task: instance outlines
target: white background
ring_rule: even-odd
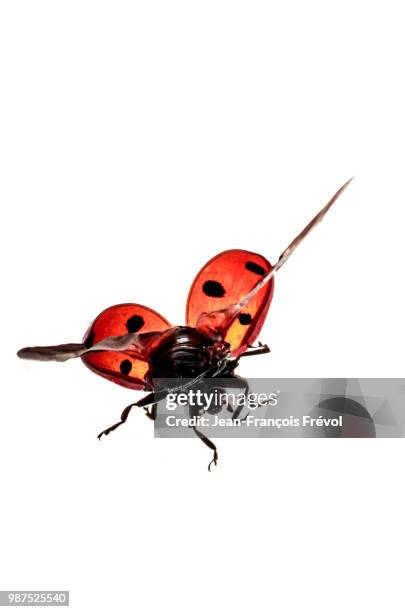
[[[45,364],[19,361],[14,354],[21,346],[79,341],[91,320],[107,305],[133,300],[151,306],[176,323],[182,323],[187,289],[200,266],[217,252],[234,247],[259,251],[274,261],[289,241],[349,176],[357,176],[345,195],[278,275],[273,304],[260,338],[271,346],[272,354],[241,362],[239,373],[246,376],[403,377],[404,152],[403,21],[400,2],[224,2],[105,2],[15,1],[2,1],[0,18],[1,86],[2,315],[0,589],[70,589],[72,610],[311,610],[403,610],[403,474],[405,454],[403,440],[219,440],[220,464],[211,474],[205,469],[211,453],[197,440],[153,440],[153,424],[135,412],[125,426],[100,443],[95,434],[113,422],[135,395],[90,373],[80,362]]]

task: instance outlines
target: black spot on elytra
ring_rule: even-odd
[[[225,294],[225,290],[222,284],[217,281],[213,280],[207,280],[203,285],[203,291],[207,296],[211,297],[220,298],[224,296]]]
[[[241,313],[238,315],[238,319],[241,325],[248,325],[252,322],[252,318],[250,314],[248,313]]]
[[[127,329],[129,333],[135,333],[139,331],[144,325],[144,320],[142,316],[138,315],[133,315],[127,320],[126,325]]]
[[[245,268],[250,271],[258,275],[263,276],[266,272],[266,270],[260,265],[252,261],[249,261],[245,263]]]
[[[129,374],[132,368],[132,364],[131,361],[127,360],[123,360],[120,364],[120,370],[122,374],[127,375]]]
[[[92,347],[94,343],[95,337],[95,332],[92,330],[89,334],[84,342],[85,347],[88,349]]]

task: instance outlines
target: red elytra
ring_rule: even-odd
[[[242,299],[248,292],[252,290],[260,279],[272,269],[271,264],[261,255],[243,250],[228,250],[215,256],[200,270],[191,286],[187,301],[186,312],[186,325],[195,328],[201,315],[228,308]],[[172,327],[168,320],[150,308],[139,304],[118,304],[105,309],[91,324],[84,337],[83,343],[88,348],[110,336],[120,336],[131,333],[163,332]],[[129,349],[123,352],[115,351],[104,351],[89,353],[82,357],[83,362],[95,373],[115,383],[131,389],[143,389],[149,365],[147,352],[144,359],[137,357]],[[271,278],[234,319],[230,320],[223,333],[224,340],[230,344],[230,354],[235,357],[255,341],[264,323],[274,291],[274,278]]]

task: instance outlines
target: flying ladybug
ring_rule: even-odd
[[[111,306],[98,315],[88,329],[81,343],[22,348],[17,354],[20,358],[46,361],[50,360],[61,361],[80,357],[86,366],[95,373],[115,383],[131,389],[147,392],[141,399],[125,408],[119,421],[100,433],[99,438],[110,433],[126,421],[132,407],[142,407],[151,420],[155,420],[157,403],[171,393],[185,390],[204,380],[218,377],[243,381],[234,373],[241,358],[270,352],[266,344],[253,345],[261,330],[267,315],[274,291],[274,276],[309,232],[320,222],[351,181],[344,184],[296,237],[282,253],[274,266],[262,255],[244,250],[236,249],[224,251],[212,258],[198,273],[190,289],[187,301],[185,326],[172,326],[169,321],[155,311],[139,304],[128,303]],[[208,468],[217,463],[218,453],[215,444],[194,426],[193,431],[214,453]]]

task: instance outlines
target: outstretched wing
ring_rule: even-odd
[[[231,345],[231,354],[237,355],[256,339],[263,325],[272,298],[274,287],[274,279],[265,285],[246,306],[234,317],[230,318],[222,325],[220,330],[213,326],[206,328],[200,323],[205,313],[222,312],[243,299],[272,268],[271,264],[261,255],[243,250],[229,250],[219,254],[209,261],[200,271],[194,281],[189,293],[186,310],[186,317],[187,325],[198,328],[201,332],[210,337],[214,337],[218,334]]]
[[[196,278],[189,296],[191,319],[197,330],[211,338],[217,340],[225,339],[230,340],[233,354],[239,354],[246,343],[244,337],[238,347],[239,336],[235,342],[232,332],[234,324],[252,304],[257,304],[258,299],[267,287],[271,286],[269,301],[271,300],[274,275],[284,264],[302,241],[322,220],[353,179],[349,179],[332,197],[328,202],[310,221],[281,254],[275,266],[265,270],[254,286],[246,291],[243,295],[226,305],[219,303],[217,308],[207,309],[196,318],[199,307],[193,308],[193,301],[199,304],[201,300],[201,294],[206,292],[224,300],[228,287],[228,283],[232,283],[235,273],[231,271],[225,287],[221,281],[214,278],[213,274],[217,273],[219,278],[228,278],[228,274],[226,270],[221,271],[215,262],[224,258],[224,263],[228,253],[237,253],[237,251],[229,251],[221,254],[209,262]],[[265,300],[259,306],[257,311],[258,325],[249,338],[250,343],[256,336],[264,321],[268,307]],[[240,265],[235,267],[240,269]]]
[[[46,361],[50,360],[63,361],[77,357],[81,357],[86,366],[97,374],[117,384],[133,389],[143,389],[145,385],[145,375],[148,369],[148,359],[150,352],[161,338],[165,330],[171,327],[170,323],[160,315],[151,309],[137,304],[119,304],[106,309],[96,318],[87,331],[82,344],[66,344],[44,347],[28,347],[20,350],[17,355],[22,358]]]

